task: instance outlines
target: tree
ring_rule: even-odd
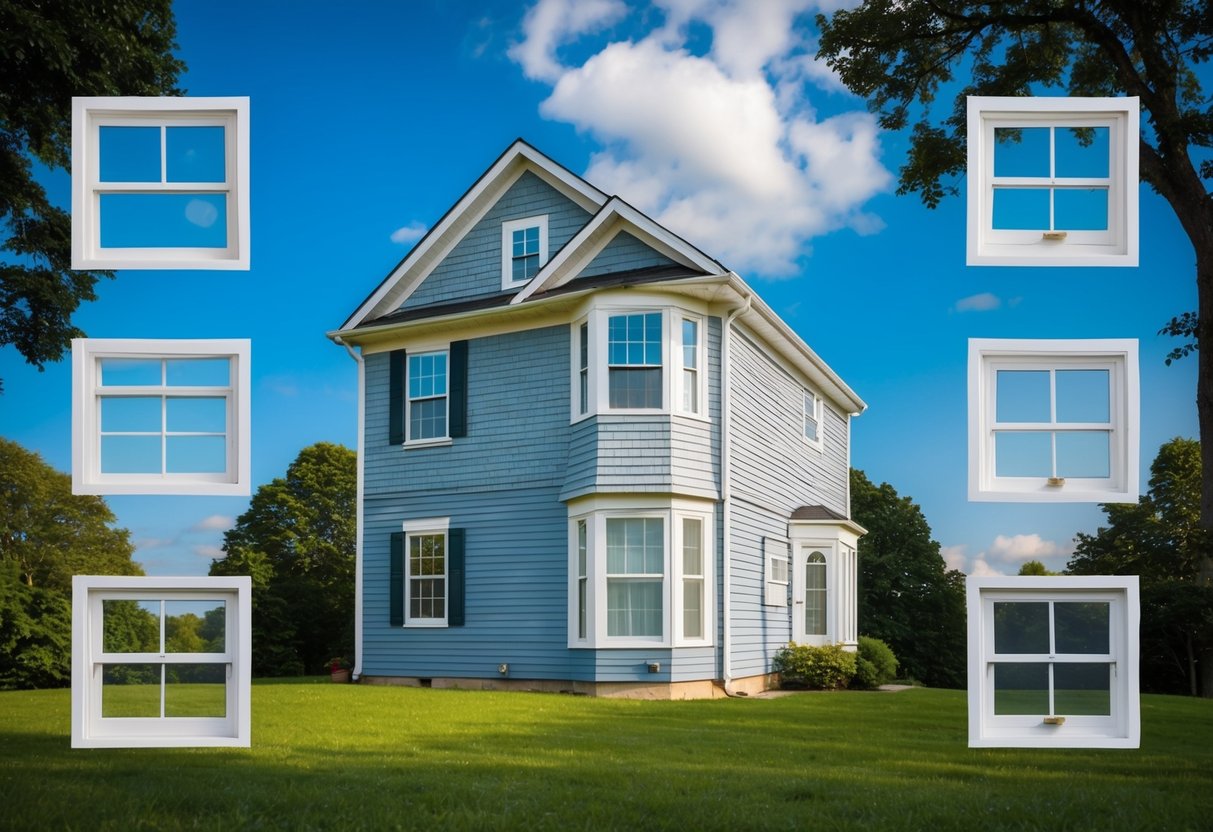
[[[258,488],[249,508],[225,534],[225,557],[212,562],[211,575],[251,575],[253,586],[253,670],[256,675],[296,675],[306,672],[320,672],[331,657],[353,654],[354,585],[356,522],[356,453],[333,443],[319,443],[303,449],[288,468],[286,475]]]
[[[1213,649],[1213,588],[1199,580],[1200,547],[1203,537],[1200,525],[1201,447],[1195,440],[1176,438],[1162,446],[1152,465],[1148,492],[1135,504],[1112,504],[1102,506],[1109,523],[1092,535],[1081,533],[1066,572],[1073,574],[1138,575],[1140,580],[1142,685],[1146,690],[1213,695],[1203,684],[1198,658]]]
[[[885,641],[897,656],[904,674],[936,687],[965,687],[966,672],[966,623],[964,574],[947,569],[922,510],[908,497],[901,497],[888,482],[876,487],[861,470],[850,470],[852,517],[869,532],[860,539],[858,552],[859,570],[858,621],[862,633]]]
[[[957,177],[965,171],[966,95],[1020,96],[1058,87],[1073,96],[1136,95],[1149,122],[1139,143],[1140,176],[1170,204],[1195,249],[1198,310],[1174,317],[1162,331],[1195,339],[1173,352],[1169,361],[1213,341],[1213,202],[1202,179],[1213,179],[1213,163],[1201,149],[1213,146],[1213,98],[1207,98],[1193,69],[1213,56],[1213,12],[1207,0],[913,0],[866,0],[858,9],[837,11],[830,19],[818,15],[821,37],[818,58],[824,58],[851,91],[866,98],[885,130],[904,130],[913,118],[908,160],[900,172],[899,194],[917,192],[925,204],[934,208],[944,196],[958,194]],[[1197,401],[1204,475],[1201,483],[1199,579],[1213,585],[1213,354],[1198,350]],[[933,120],[930,107],[942,85],[954,82],[959,69],[970,78],[944,116]],[[1213,692],[1213,646],[1201,658],[1204,690]]]
[[[1022,564],[1017,574],[1020,576],[1048,576],[1057,575],[1058,573],[1048,570],[1044,564],[1038,560],[1030,560]]]
[[[94,286],[100,277],[112,277],[112,271],[72,271],[70,215],[52,203],[32,173],[32,158],[53,169],[70,167],[72,96],[181,94],[175,83],[185,65],[171,54],[176,45],[171,0],[111,0],[107,3],[0,0],[0,219],[3,257],[0,261],[0,347],[12,343],[28,363],[38,367],[61,358],[71,339],[85,334],[71,323],[71,315],[82,301],[95,300]]]

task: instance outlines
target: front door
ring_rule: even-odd
[[[811,541],[794,543],[792,634],[794,642],[819,646],[835,641],[830,630],[833,608],[833,597],[830,566],[834,553],[833,542]]]

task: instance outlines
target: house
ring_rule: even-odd
[[[441,686],[506,687],[676,698],[762,690],[768,684],[773,655],[785,643],[856,643],[856,544],[864,530],[849,519],[849,423],[866,405],[737,275],[616,196],[609,196],[521,140],[510,146],[330,337],[348,349],[359,366],[359,496],[355,673],[365,681]]]

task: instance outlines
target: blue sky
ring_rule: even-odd
[[[1167,204],[1144,187],[1141,192],[1141,267],[1045,269],[964,266],[964,198],[950,199],[934,212],[893,193],[906,148],[905,135],[880,134],[860,100],[846,93],[816,61],[811,12],[836,4],[781,0],[757,5],[698,0],[626,5],[618,0],[368,3],[352,9],[315,1],[248,3],[192,0],[175,4],[186,91],[199,96],[246,95],[251,99],[252,268],[246,272],[122,271],[74,319],[93,338],[252,338],[254,487],[280,475],[302,447],[322,439],[355,447],[355,364],[326,338],[516,136],[645,211],[738,272],[870,405],[854,423],[852,464],[919,502],[950,563],[969,572],[1013,572],[1031,556],[1060,569],[1078,531],[1094,532],[1103,516],[1095,505],[973,504],[966,500],[967,338],[1139,338],[1141,351],[1142,485],[1158,446],[1174,436],[1196,437],[1195,358],[1163,366],[1174,340],[1154,334],[1168,319],[1196,306],[1193,251]],[[129,496],[107,498],[150,575],[204,574],[246,498]],[[34,450],[60,470],[70,470],[70,359],[36,372],[7,347],[0,351],[0,434]],[[53,199],[68,207],[70,177],[60,170],[42,177]]]

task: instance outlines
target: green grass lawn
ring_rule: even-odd
[[[252,749],[154,749],[70,750],[69,691],[0,692],[0,803],[4,829],[498,829],[776,829],[975,830],[994,829],[1207,830],[1213,828],[1213,701],[1143,696],[1141,751],[967,749],[965,693],[920,688],[897,693],[811,693],[772,699],[683,702],[639,702],[550,695],[353,686],[308,680],[296,683],[254,684]]]

